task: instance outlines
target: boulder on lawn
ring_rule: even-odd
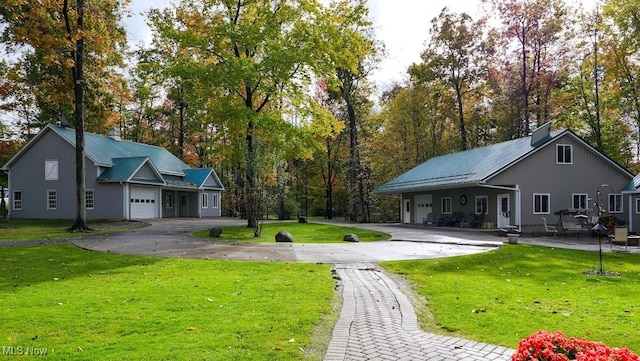
[[[209,237],[221,238],[220,237],[222,232],[222,228],[218,227],[214,227],[210,229],[209,233]]]
[[[344,236],[343,241],[346,242],[359,242],[359,239],[357,235],[355,234],[348,234]]]
[[[275,241],[278,242],[293,242],[293,238],[291,234],[285,230],[278,232],[275,237]]]

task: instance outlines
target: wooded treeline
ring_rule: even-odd
[[[123,139],[163,146],[194,167],[214,167],[227,190],[222,197],[225,215],[244,215],[250,227],[266,216],[285,218],[320,215],[330,218],[339,217],[359,222],[392,220],[398,217],[398,199],[371,194],[374,188],[432,157],[525,136],[536,127],[553,120],[555,128],[568,128],[633,172],[638,171],[640,132],[640,0],[608,0],[594,8],[576,8],[561,0],[482,0],[485,11],[480,18],[446,9],[424,27],[424,34],[408,35],[427,39],[421,62],[408,67],[406,80],[388,89],[377,90],[371,75],[385,55],[384,45],[376,40],[366,1],[340,0],[327,5],[313,0],[183,0],[166,9],[152,9],[147,15],[154,37],[150,45],[128,44],[122,20],[127,15],[129,0],[87,0],[84,30],[69,32],[63,9],[77,6],[76,0],[5,0],[0,3],[0,18],[5,55],[0,65],[2,164],[44,125],[65,118],[73,124],[74,105],[71,51],[76,40],[85,39],[85,124],[87,131],[105,134],[110,126],[120,129]]]

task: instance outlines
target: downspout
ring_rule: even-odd
[[[634,212],[633,205],[633,194],[636,194],[634,193],[628,193],[629,201],[628,208],[628,228],[629,232],[633,232],[633,216]]]
[[[477,187],[494,189],[511,191],[515,193],[515,206],[514,204],[515,212],[515,220],[518,232],[521,232],[521,192],[519,188],[519,185],[515,185],[515,187],[496,186],[492,185],[482,184],[477,183],[476,185]]]
[[[123,203],[123,219],[128,220],[129,220],[129,216],[130,204],[128,201],[129,200],[128,183],[126,185],[124,182],[120,181],[119,183],[122,187]]]
[[[7,219],[11,219],[12,217],[13,204],[14,200],[13,190],[11,186],[11,181],[10,172],[6,170],[5,171],[6,175],[7,173],[7,184],[8,192],[7,196],[8,202],[10,204],[6,204],[5,206],[7,210]]]

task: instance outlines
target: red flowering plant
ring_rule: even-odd
[[[517,351],[512,357],[512,361],[565,361],[569,360],[590,361],[640,361],[640,357],[626,348],[610,348],[599,342],[591,342],[581,338],[566,338],[563,333],[558,331],[553,333],[546,331],[539,331],[531,335],[520,341]]]

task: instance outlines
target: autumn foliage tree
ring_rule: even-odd
[[[84,145],[85,109],[91,109],[93,130],[103,128],[113,113],[109,83],[115,78],[111,75],[114,66],[121,64],[121,51],[125,44],[125,34],[119,20],[127,3],[113,0],[96,1],[85,7],[84,0],[78,0],[73,3],[69,0],[49,0],[34,2],[7,0],[0,7],[0,19],[5,26],[3,34],[7,48],[19,55],[10,73],[10,79],[17,84],[13,89],[29,91],[24,99],[32,100],[38,112],[39,126],[73,113],[73,124],[76,130],[76,219],[71,229],[83,231],[87,229],[84,199]],[[86,90],[90,96],[85,98]]]
[[[3,25],[2,32],[3,43],[8,53],[14,55],[8,64],[7,77],[13,85],[18,102],[14,102],[12,111],[17,112],[24,108],[33,109],[34,115],[28,126],[37,129],[50,122],[56,121],[61,114],[70,119],[74,111],[73,75],[71,70],[75,64],[73,54],[78,38],[83,37],[85,44],[85,79],[87,119],[87,128],[91,131],[105,131],[109,121],[114,121],[118,113],[113,111],[121,86],[115,85],[123,79],[119,71],[126,46],[126,33],[121,23],[129,1],[99,0],[87,2],[85,10],[86,17],[83,32],[77,32],[76,2],[69,0],[53,0],[33,1],[7,0],[0,3],[0,21]],[[68,11],[69,18],[65,20],[65,7]],[[24,133],[32,131],[24,128]]]
[[[275,169],[274,162],[267,161],[269,155],[276,158],[288,152],[272,152],[279,149],[300,149],[295,143],[304,139],[305,127],[288,127],[286,118],[299,118],[304,122],[314,115],[311,111],[312,96],[306,90],[313,76],[331,79],[338,60],[346,67],[352,67],[347,48],[338,46],[344,43],[335,14],[313,0],[257,1],[242,2],[226,0],[183,1],[165,10],[153,10],[150,14],[150,23],[156,34],[154,48],[173,55],[166,59],[166,67],[172,77],[199,83],[208,93],[209,102],[202,102],[208,113],[218,120],[214,131],[223,133],[235,144],[243,141],[244,147],[234,159],[244,162],[243,199],[249,225],[258,233],[257,222],[262,216],[261,204],[262,182],[269,179],[268,174]]]

